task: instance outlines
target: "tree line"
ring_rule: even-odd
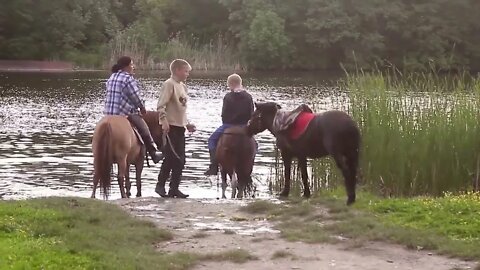
[[[226,58],[235,58],[243,66],[253,69],[337,69],[341,67],[348,69],[392,66],[408,70],[444,70],[461,69],[480,70],[480,25],[478,18],[480,11],[480,0],[297,0],[293,1],[283,0],[0,0],[0,59],[70,60],[77,63],[99,66],[122,53],[133,53],[144,62],[161,62],[170,56],[164,52],[173,50],[180,44],[192,51],[203,49],[220,52]]]

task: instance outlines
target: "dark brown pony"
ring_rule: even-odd
[[[219,163],[221,168],[222,186],[222,198],[226,198],[225,192],[227,185],[227,174],[230,178],[232,183],[232,198],[243,198],[246,189],[252,185],[252,180],[251,175],[253,168],[256,148],[256,144],[251,131],[245,126],[237,126],[226,129],[224,133],[220,138],[216,150],[216,158]]]
[[[329,155],[334,158],[337,166],[342,172],[345,180],[345,185],[348,197],[347,201],[347,205],[354,203],[356,198],[356,185],[360,143],[360,131],[353,119],[346,112],[336,111],[329,111],[315,115],[302,135],[298,138],[294,140],[287,138],[278,139],[280,134],[276,134],[272,128],[275,116],[280,108],[279,105],[273,102],[255,104],[256,109],[249,123],[249,127],[252,132],[256,134],[268,129],[277,139],[277,146],[281,152],[284,165],[285,179],[285,186],[280,196],[289,196],[291,177],[291,164],[294,157],[298,158],[298,164],[301,172],[302,180],[304,187],[304,197],[310,197],[310,190],[308,182],[307,163],[307,158],[320,158]]]
[[[145,148],[137,138],[127,117],[123,116],[109,115],[102,118],[97,125],[94,132],[92,140],[92,148],[94,160],[94,169],[92,198],[95,198],[96,188],[99,183],[105,197],[108,198],[111,184],[111,168],[114,163],[118,164],[118,182],[122,198],[127,198],[131,196],[130,190],[131,186],[129,175],[129,167],[132,163],[136,169],[137,198],[141,196],[141,174],[143,170],[145,155]],[[147,123],[152,134],[159,136],[161,142],[161,127],[158,123],[158,113],[154,112],[147,112],[144,118]],[[155,116],[157,120],[155,125]]]

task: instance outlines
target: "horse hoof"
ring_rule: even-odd
[[[226,196],[222,196],[222,199],[227,199],[227,197]]]
[[[131,193],[129,191],[127,194],[126,192],[126,197],[129,198],[131,197]]]
[[[279,196],[283,198],[285,198],[289,196],[289,192],[288,191],[284,191],[280,193]]]
[[[142,197],[142,194],[141,193],[137,193],[136,195],[137,199],[138,197]]]

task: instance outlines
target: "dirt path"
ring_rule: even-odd
[[[379,243],[366,243],[356,249],[351,240],[345,239],[339,244],[307,244],[299,242],[290,242],[283,240],[270,223],[263,219],[239,211],[239,207],[248,201],[187,200],[152,198],[138,198],[140,199],[118,200],[113,202],[130,211],[134,215],[151,219],[160,227],[169,229],[175,233],[174,240],[159,244],[158,248],[164,251],[180,251],[202,253],[220,252],[240,248],[248,251],[260,259],[241,264],[226,262],[203,262],[194,269],[260,269],[264,270],[273,269],[411,269],[430,269],[434,270],[451,269],[474,269],[474,263],[433,255],[423,251],[411,251],[398,246]],[[276,254],[281,258],[272,258]]]

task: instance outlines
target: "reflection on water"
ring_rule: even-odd
[[[93,73],[43,74],[30,74],[0,73],[0,197],[11,199],[45,196],[89,196],[91,191],[92,175],[91,138],[96,122],[102,117],[104,84],[108,74]],[[188,81],[190,99],[189,108],[189,119],[197,125],[198,131],[193,134],[187,134],[187,162],[181,187],[194,198],[214,198],[219,196],[216,179],[206,178],[203,174],[208,164],[208,153],[206,146],[208,135],[221,123],[220,114],[222,99],[226,91],[224,79],[205,78],[201,79],[194,78]],[[303,100],[321,110],[329,107],[336,102],[331,97],[331,92],[311,81],[294,78],[289,80],[270,77],[266,79],[246,78],[245,83],[256,100],[277,100],[285,107],[293,108]],[[256,136],[260,146],[254,170],[255,177],[259,180],[257,184],[258,196],[268,196],[267,179],[273,159],[273,137],[266,132]],[[144,91],[147,109],[155,109],[161,80],[150,75],[138,76]],[[159,169],[158,164],[145,169],[143,175],[143,196],[154,196],[154,187]],[[119,197],[118,188],[114,180],[113,198]],[[133,190],[135,195],[135,185],[133,181]]]

